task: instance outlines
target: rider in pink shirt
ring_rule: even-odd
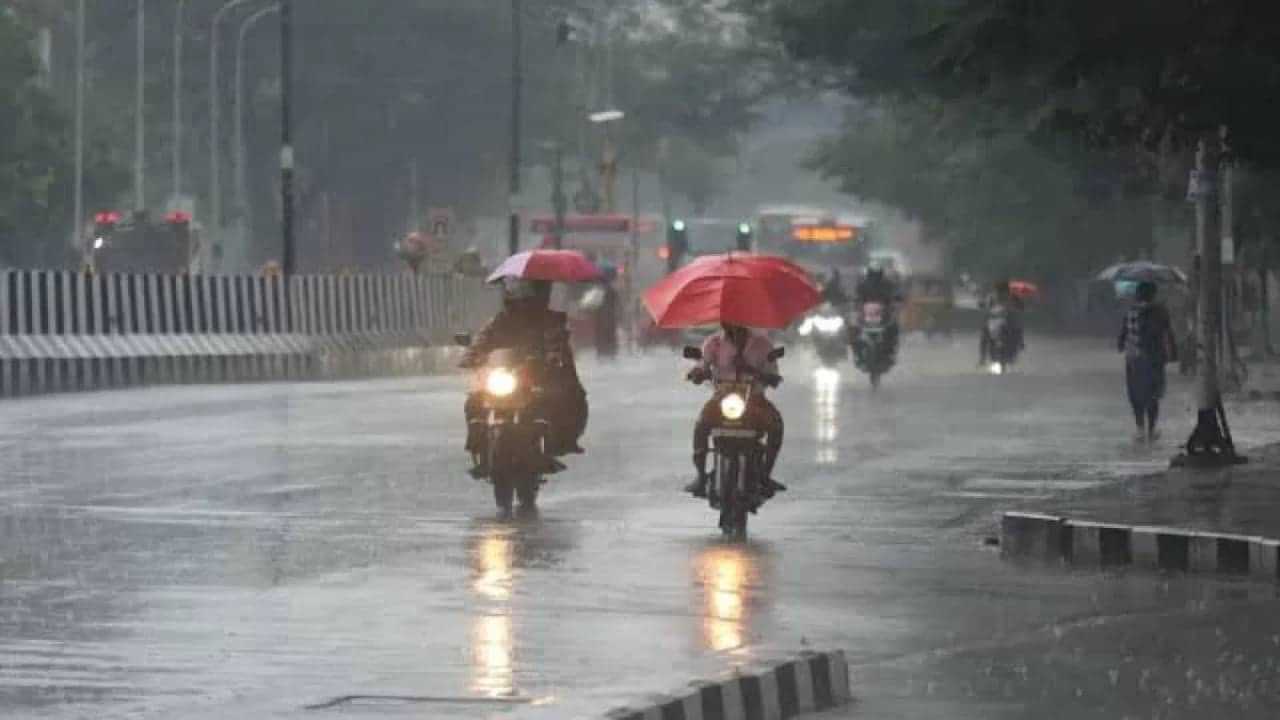
[[[746,409],[745,424],[764,430],[766,436],[765,475],[768,481],[765,490],[766,498],[786,487],[770,477],[782,444],[784,429],[782,416],[764,394],[765,386],[759,375],[778,375],[777,363],[768,357],[774,346],[767,336],[744,327],[724,324],[722,331],[711,336],[702,344],[703,361],[688,373],[689,379],[698,384],[710,379],[718,384],[724,382],[752,382],[755,386]],[[693,460],[698,477],[684,489],[698,497],[706,497],[709,475],[706,468],[711,429],[719,417],[720,402],[724,393],[717,391],[706,404],[695,427]],[[745,367],[755,373],[742,372]]]

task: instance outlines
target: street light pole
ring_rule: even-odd
[[[136,26],[137,30],[136,53],[135,125],[135,161],[134,165],[135,211],[145,210],[145,120],[144,116],[145,96],[145,0],[136,0]]]
[[[282,266],[283,274],[287,278],[294,274],[296,267],[294,240],[294,150],[292,142],[293,49],[293,0],[282,0],[280,4],[281,46],[281,109],[282,127],[280,160],[281,178],[282,236],[283,247]]]
[[[84,102],[85,0],[78,0],[76,22],[76,44],[74,146],[73,230],[72,237],[73,245],[79,250],[83,250],[80,246],[83,240],[81,236],[84,219],[83,198],[84,148]]]
[[[235,180],[235,209],[237,216],[243,218],[247,211],[247,176],[243,105],[244,86],[243,73],[245,39],[249,31],[255,26],[258,21],[268,15],[280,11],[280,5],[273,5],[257,11],[242,22],[238,33],[235,51],[234,106],[235,123],[234,136]]]
[[[511,129],[509,199],[510,210],[509,225],[509,253],[514,254],[519,251],[520,218],[516,202],[520,192],[521,126],[521,97],[523,80],[522,57],[522,33],[521,0],[511,0],[512,14],[512,83],[511,106]]]
[[[220,130],[219,77],[219,63],[218,59],[220,24],[227,13],[248,0],[229,0],[215,13],[211,24],[209,69],[210,74],[208,91],[209,101],[210,136],[209,142],[210,194],[210,238],[212,247],[220,247],[221,213],[221,194],[219,140]]]
[[[182,77],[183,28],[186,0],[176,0],[173,36],[173,85],[172,150],[172,191],[175,203],[181,194],[182,184],[181,152],[182,136],[181,111]]]

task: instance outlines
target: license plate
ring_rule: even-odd
[[[714,438],[720,437],[742,439],[754,439],[757,435],[757,431],[745,429],[716,428],[712,430],[711,436]]]

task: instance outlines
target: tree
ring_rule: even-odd
[[[0,259],[10,265],[55,267],[72,262],[74,255],[67,239],[72,230],[70,202],[73,178],[71,134],[66,116],[48,92],[36,84],[37,61],[31,50],[33,34],[17,15],[0,12]],[[119,171],[107,160],[101,142],[93,142],[89,149],[86,167],[87,198],[99,198],[101,186],[113,183]]]
[[[1197,345],[1202,351],[1198,424],[1187,448],[1230,459],[1234,454],[1224,430],[1216,370],[1220,273],[1217,176],[1225,131],[1236,160],[1263,170],[1280,166],[1280,142],[1273,130],[1280,118],[1280,7],[1243,0],[1135,0],[1125,3],[1079,0],[1069,3],[1028,0],[891,0],[786,2],[759,0],[754,8],[778,23],[781,36],[798,56],[834,64],[845,71],[851,87],[883,97],[932,97],[959,108],[983,107],[1024,128],[1036,142],[1123,155],[1195,153],[1204,190],[1197,200],[1199,247],[1203,269]]]

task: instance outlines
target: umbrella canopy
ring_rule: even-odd
[[[1040,288],[1034,283],[1022,280],[1011,280],[1009,284],[1010,293],[1016,297],[1026,300],[1038,299],[1040,295]]]
[[[821,302],[821,292],[805,269],[782,258],[747,254],[702,256],[671,274],[645,292],[643,299],[646,308],[660,328],[684,328],[702,325],[725,323],[757,328],[776,329],[784,327]]]
[[[579,251],[566,250],[536,249],[518,253],[508,258],[488,277],[487,282],[493,283],[508,278],[562,282],[586,282],[600,279],[603,275],[600,269]]]
[[[1103,270],[1097,275],[1095,279],[1114,283],[1126,281],[1135,282],[1147,281],[1156,283],[1177,284],[1185,284],[1187,279],[1184,273],[1179,269],[1172,266],[1145,261],[1135,261],[1116,264]]]

